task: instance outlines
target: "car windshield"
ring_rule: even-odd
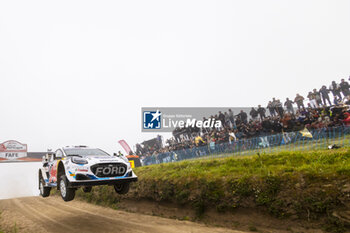
[[[64,149],[65,152],[67,156],[96,156],[101,155],[106,156],[110,156],[110,155],[103,151],[99,149],[91,149],[85,148],[87,149],[81,149],[73,148],[71,149]]]

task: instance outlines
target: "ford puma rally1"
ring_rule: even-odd
[[[74,199],[76,189],[82,187],[84,192],[90,192],[93,186],[102,185],[113,185],[115,190],[119,194],[126,194],[129,190],[130,183],[137,181],[137,177],[134,173],[127,158],[124,156],[112,156],[100,149],[96,148],[91,148],[84,146],[76,146],[72,147],[64,147],[57,150],[54,153],[50,152],[45,156],[43,158],[43,167],[39,169],[39,185],[40,195],[47,198],[50,194],[51,188],[56,187],[64,201],[70,201]]]

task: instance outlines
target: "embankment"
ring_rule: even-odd
[[[337,150],[324,150],[301,152],[286,152],[245,157],[231,157],[216,159],[195,160],[148,166],[134,169],[139,178],[139,182],[133,184],[129,193],[124,196],[116,195],[112,187],[95,187],[91,193],[84,193],[80,190],[77,194],[78,197],[92,203],[118,208],[123,207],[123,203],[133,203],[136,208],[138,204],[146,202],[155,202],[159,208],[163,205],[173,205],[175,209],[186,209],[193,210],[194,216],[183,216],[192,220],[203,220],[208,213],[212,214],[213,210],[221,216],[234,216],[230,224],[240,225],[238,214],[245,213],[252,216],[257,213],[284,222],[300,223],[305,226],[335,232],[344,232],[349,224],[350,218],[350,150],[345,149]],[[217,218],[218,224],[226,225]],[[227,223],[230,219],[224,218]]]

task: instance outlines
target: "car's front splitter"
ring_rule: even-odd
[[[69,182],[68,188],[76,188],[84,186],[89,186],[108,185],[112,185],[131,182],[135,182],[139,179],[136,177],[130,177],[126,178],[115,179],[101,180],[89,180],[85,181]]]

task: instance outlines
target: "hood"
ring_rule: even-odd
[[[126,161],[119,157],[111,156],[83,156],[83,158],[84,158],[90,162],[97,163],[109,163],[114,162],[114,163],[118,162],[122,163],[126,163]]]

